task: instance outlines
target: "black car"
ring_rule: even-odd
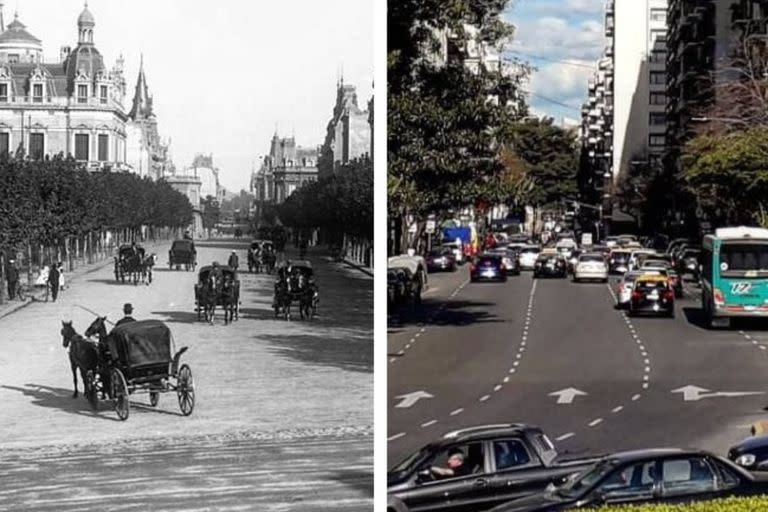
[[[762,436],[751,437],[732,447],[728,453],[728,459],[740,466],[751,471],[768,471],[768,435],[760,435]]]
[[[611,506],[653,504],[669,504],[682,505],[738,496],[751,496],[765,494],[768,490],[768,484],[732,462],[705,451],[673,449],[657,449],[618,453],[603,458],[592,467],[559,486],[551,486],[544,491],[518,499],[492,509],[492,512],[555,512],[578,509],[593,509],[604,505]]]
[[[501,256],[484,254],[476,258],[470,267],[470,277],[472,282],[487,280],[504,282],[508,279]]]
[[[390,297],[392,304],[398,304],[402,302],[412,301],[415,305],[421,303],[422,281],[420,277],[412,272],[411,269],[404,267],[390,267],[388,270],[388,290],[391,290]]]
[[[516,498],[545,489],[552,482],[565,482],[568,477],[584,470],[596,462],[596,458],[562,460],[549,439],[538,427],[521,424],[499,424],[473,427],[445,434],[441,439],[422,448],[391,468],[387,474],[389,503],[388,510],[433,511],[460,512],[481,511]],[[464,464],[454,470],[454,474],[446,475],[444,468],[450,466],[449,459],[460,452]]]
[[[568,265],[566,258],[562,254],[542,253],[538,257],[534,265],[533,276],[535,278],[546,277],[554,277],[563,278],[567,277]]]
[[[610,274],[622,274],[629,270],[630,251],[614,250],[608,255],[608,266]]]
[[[507,247],[500,247],[486,251],[485,255],[492,255],[501,257],[504,270],[507,275],[520,275],[520,268],[517,251],[515,249],[511,249]]]
[[[442,271],[450,271],[452,272],[457,270],[457,263],[455,253],[449,248],[437,248],[439,249],[434,249],[427,255],[426,260],[427,268],[429,272]]]
[[[699,262],[701,253],[700,249],[691,248],[687,248],[678,256],[676,269],[681,278],[686,274],[691,275],[694,280],[699,281]]]

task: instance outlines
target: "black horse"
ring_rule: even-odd
[[[199,305],[198,316],[201,311],[206,322],[212,323],[214,316],[220,288],[219,280],[212,275],[210,275],[200,283],[198,302]]]
[[[95,343],[88,341],[76,332],[72,325],[72,321],[66,322],[62,321],[61,335],[62,335],[64,348],[69,347],[69,358],[73,377],[74,389],[73,399],[78,396],[77,377],[77,371],[79,368],[85,394],[88,395],[88,382],[86,376],[89,371],[95,371],[98,365],[98,351]]]
[[[96,336],[98,340],[97,351],[100,363],[100,371],[97,372],[100,383],[99,389],[93,391],[101,391],[102,395],[108,397],[110,394],[110,384],[109,373],[106,364],[109,357],[109,353],[107,347],[107,340],[108,334],[106,326],[107,316],[97,317],[86,330],[84,334],[87,339]]]
[[[224,316],[225,324],[239,319],[238,303],[239,299],[236,285],[231,276],[227,276],[224,280],[220,295],[219,296],[220,302],[224,311]]]

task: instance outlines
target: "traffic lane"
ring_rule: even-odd
[[[525,313],[532,285],[529,273],[511,278],[505,283],[471,283],[447,303],[446,308],[396,363],[388,365],[388,422],[389,436],[404,432],[417,432],[422,423],[447,416],[458,407],[476,400],[491,391],[500,375],[506,374],[510,360],[514,359],[525,319]],[[420,391],[426,392],[434,397],[422,399],[410,407],[395,407],[403,402],[403,396]]]
[[[633,397],[642,394],[645,373],[643,359],[625,324],[612,309],[612,299],[604,284],[577,284],[558,279],[540,279],[537,283],[527,344],[521,359],[507,359],[505,373],[497,374],[497,382],[502,385],[486,401],[473,400],[462,413],[441,420],[439,432],[482,424],[522,422],[541,426],[553,439],[572,440],[566,447],[571,453],[583,453],[586,447],[578,442],[578,433],[584,430],[600,431],[613,428],[613,416],[633,403]],[[435,429],[421,429],[421,444],[438,433]],[[502,382],[505,375],[510,378],[508,383]]]
[[[317,322],[287,322],[275,319],[269,308],[273,286],[270,277],[241,274],[242,318],[226,327],[219,312],[213,326],[198,320],[194,310],[194,288],[197,272],[173,271],[158,266],[151,286],[116,284],[110,268],[103,268],[75,283],[54,303],[33,304],[0,320],[0,376],[0,395],[6,414],[0,415],[0,447],[77,442],[84,438],[96,441],[152,436],[172,436],[182,432],[216,432],[246,428],[272,430],[286,426],[372,425],[372,331],[369,325],[346,325],[354,315],[338,305],[323,311]],[[61,343],[61,320],[71,320],[80,334],[94,320],[91,310],[117,321],[124,302],[132,302],[136,319],[156,318],[165,321],[171,329],[177,348],[188,345],[189,349],[180,359],[192,367],[197,395],[196,409],[190,417],[180,417],[175,394],[162,394],[157,411],[137,406],[146,403],[146,395],[132,395],[134,406],[130,420],[121,423],[105,403],[98,413],[91,412],[84,398],[72,399],[73,384],[67,353]],[[327,283],[320,282],[322,295],[355,294],[359,287],[358,306],[363,307],[365,297],[372,297],[370,280],[364,284],[332,276],[329,269]],[[215,260],[226,262],[230,247],[198,245],[198,260],[201,265]],[[325,269],[317,268],[321,279],[326,278]],[[350,360],[337,356],[348,353]]]
[[[468,265],[458,266],[457,272],[437,272],[428,274],[428,288],[422,292],[422,302],[419,306],[411,303],[403,304],[393,308],[388,308],[388,354],[397,355],[409,339],[420,329],[420,324],[429,324],[440,309],[462,285],[466,283],[469,279]]]
[[[763,376],[768,369],[768,356],[734,330],[708,330],[703,327],[699,302],[691,299],[680,299],[676,304],[676,319],[644,317],[629,319],[652,358],[652,372],[651,387],[643,398],[617,416],[612,429],[601,433],[586,431],[579,436],[580,445],[595,449],[611,451],[656,446],[696,446],[724,453],[728,446],[746,435],[751,421],[766,414],[762,411],[768,401],[768,395],[760,394],[743,396],[738,393],[765,392]],[[712,395],[712,393],[737,393],[733,396]],[[695,386],[707,391],[699,391],[689,386]]]
[[[0,510],[76,511],[103,511],[107,503],[110,510],[252,510],[275,511],[323,510],[356,511],[373,509],[372,432],[351,435],[306,437],[287,432],[276,438],[225,436],[194,438],[192,443],[169,440],[158,442],[136,442],[95,446],[88,445],[53,451],[26,451],[4,454],[0,470],[4,476],[0,497]]]
[[[467,337],[492,343],[494,339],[511,349],[507,354],[496,353],[493,362],[495,369],[487,366],[474,369],[474,375],[482,375],[487,383],[482,394],[453,394],[450,406],[439,416],[425,417],[407,424],[390,425],[389,437],[405,432],[405,436],[394,439],[389,443],[390,464],[446,431],[481,424],[508,422],[525,422],[540,425],[555,438],[589,428],[596,428],[609,421],[612,410],[632,401],[632,397],[643,392],[644,364],[625,324],[612,310],[612,299],[604,284],[575,284],[565,280],[537,280],[527,338],[523,328],[513,329],[514,337],[504,337],[499,329],[493,329],[484,335],[492,337],[489,341],[472,332]],[[527,296],[522,311],[516,315],[524,328],[528,300]],[[569,387],[589,394],[569,397]],[[413,410],[426,410],[432,400],[425,400]],[[563,390],[561,397],[550,395]],[[598,419],[594,427],[588,425]]]

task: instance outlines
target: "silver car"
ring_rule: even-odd
[[[581,255],[575,266],[573,279],[575,283],[586,280],[598,280],[604,282],[608,282],[608,266],[604,257],[601,253],[587,253]]]

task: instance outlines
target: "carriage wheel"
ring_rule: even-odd
[[[150,402],[151,407],[156,407],[159,401],[159,396],[160,396],[159,392],[155,391],[151,391],[149,394]]]
[[[97,386],[96,375],[93,370],[88,370],[86,374],[86,387],[85,391],[86,397],[93,410],[96,411],[98,410],[99,402],[99,391]]]
[[[126,382],[122,372],[118,369],[113,369],[111,373],[111,394],[113,401],[115,411],[120,419],[124,421],[128,418],[130,411],[129,394]]]
[[[180,408],[183,415],[187,416],[191,414],[194,408],[195,402],[195,397],[194,384],[191,370],[188,365],[185,364],[181,366],[177,379],[177,394]]]

